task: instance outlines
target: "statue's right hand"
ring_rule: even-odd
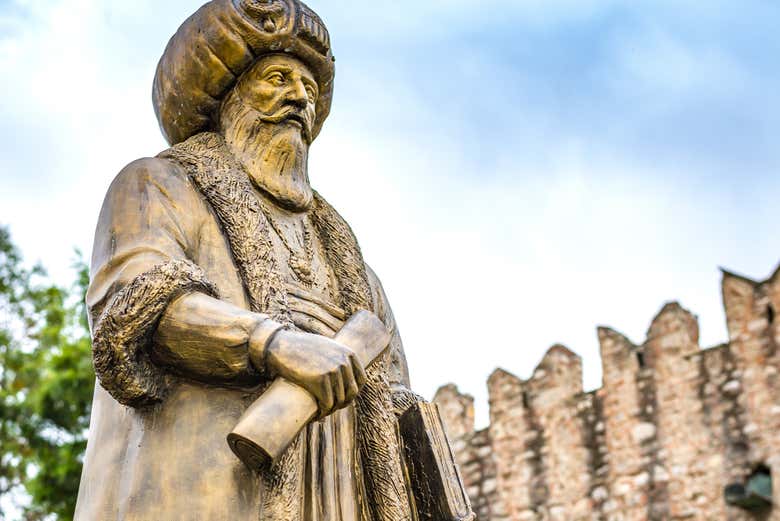
[[[350,404],[359,393],[366,380],[365,371],[354,352],[339,343],[324,336],[300,332],[284,330],[277,333],[266,348],[265,361],[268,370],[309,391],[317,400],[320,411],[320,419]]]

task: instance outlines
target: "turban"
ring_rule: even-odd
[[[221,101],[233,87],[240,76],[259,58],[267,54],[282,53],[294,56],[307,65],[318,84],[319,90],[313,136],[317,136],[330,110],[335,69],[328,31],[320,17],[299,0],[211,0],[184,22],[169,42],[158,65],[153,85],[153,104],[163,134],[171,145],[179,143],[200,132],[213,129]]]

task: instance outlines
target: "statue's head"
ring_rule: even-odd
[[[159,63],[154,83],[153,98],[155,109],[162,131],[169,143],[176,145],[201,131],[225,129],[225,110],[233,110],[240,101],[253,110],[263,123],[277,123],[287,126],[301,124],[305,141],[310,144],[317,136],[330,110],[335,68],[327,29],[319,16],[299,0],[211,0],[185,21],[170,41]],[[305,105],[301,94],[304,90],[311,99]]]
[[[176,144],[204,131],[219,131],[256,186],[272,196],[279,204],[293,210],[306,210],[314,197],[307,177],[308,148],[318,134],[330,110],[333,86],[334,64],[328,32],[322,20],[300,0],[211,0],[185,21],[170,41],[158,66],[153,89],[153,101],[160,126],[169,143]]]

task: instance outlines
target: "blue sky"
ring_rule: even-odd
[[[769,275],[780,259],[780,240],[776,231],[780,152],[775,143],[780,130],[779,4],[768,1],[517,0],[364,2],[311,0],[330,28],[338,66],[333,113],[312,150],[310,173],[315,186],[339,208],[358,233],[367,259],[383,280],[404,335],[416,388],[430,397],[439,385],[452,380],[478,399],[478,417],[485,419],[485,379],[497,365],[526,378],[549,346],[560,341],[584,356],[586,388],[599,386],[600,371],[595,326],[606,323],[642,342],[651,318],[667,300],[679,300],[700,317],[703,346],[726,341],[717,267],[721,265],[758,279]],[[66,280],[74,245],[88,253],[99,207],[108,184],[125,163],[165,149],[150,103],[151,80],[157,60],[174,29],[201,4],[197,1],[0,0],[0,66],[4,72],[0,105],[0,222],[8,224],[29,260],[43,261],[58,278]]]

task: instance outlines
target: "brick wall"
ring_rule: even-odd
[[[780,499],[780,271],[761,284],[730,273],[723,275],[723,296],[730,342],[708,349],[699,348],[697,319],[677,303],[667,304],[652,322],[645,342],[638,346],[611,328],[598,328],[604,379],[600,390],[583,393],[581,358],[563,346],[552,346],[529,380],[523,380],[500,368],[488,378],[490,427],[474,432],[474,401],[451,384],[440,389],[434,400],[439,405],[475,511],[480,521],[662,521],[673,520],[780,521],[780,506],[756,513],[727,505],[722,492],[727,485],[744,481],[760,465],[773,472],[774,497]]]

